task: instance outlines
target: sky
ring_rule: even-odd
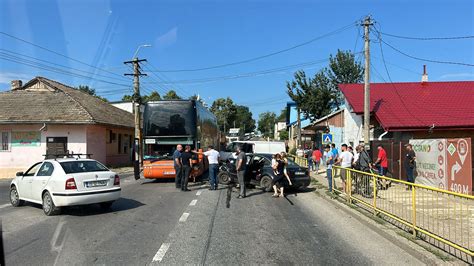
[[[230,97],[238,104],[249,106],[256,120],[261,112],[272,111],[278,114],[290,99],[286,93],[286,82],[291,80],[295,71],[303,68],[309,77],[328,65],[327,59],[339,49],[359,52],[363,50],[362,27],[357,25],[365,16],[371,15],[377,28],[384,33],[413,37],[474,36],[474,4],[473,0],[443,1],[388,0],[330,1],[290,1],[272,0],[232,1],[136,0],[132,1],[70,0],[0,0],[0,91],[10,90],[10,80],[21,79],[25,82],[36,76],[43,76],[73,86],[88,85],[111,101],[119,101],[124,94],[132,94],[132,79],[122,75],[131,69],[122,63],[131,59],[140,45],[151,44],[139,50],[138,57],[147,59],[142,71],[149,76],[142,77],[141,93],[146,94],[156,89],[161,95],[172,88],[185,98],[197,93],[209,105],[217,98]],[[423,67],[426,63],[430,81],[474,80],[474,68],[470,66],[425,62],[406,57],[383,43],[381,48],[374,30],[371,35],[371,82],[388,82],[387,69],[392,81],[403,82],[420,81]],[[383,41],[410,55],[426,59],[474,64],[474,39],[424,41],[400,39],[382,35]],[[248,62],[204,70],[199,69],[239,62],[284,50],[310,40],[314,41],[291,50]],[[357,54],[356,59],[363,61],[363,55]],[[11,36],[27,41],[33,45],[15,39]],[[384,66],[381,50],[385,59],[387,71]],[[335,31],[332,35],[315,39]]]

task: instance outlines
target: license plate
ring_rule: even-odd
[[[101,181],[95,181],[85,182],[85,186],[86,188],[99,187],[106,186],[108,181],[107,180],[103,180]]]
[[[172,172],[164,172],[164,175],[175,175],[175,171],[170,171]]]
[[[307,173],[303,172],[295,172],[295,175],[304,175]]]

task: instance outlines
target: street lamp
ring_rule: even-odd
[[[149,47],[153,46],[150,44],[142,44],[144,45],[139,45],[132,59],[135,59],[139,51],[142,47]]]

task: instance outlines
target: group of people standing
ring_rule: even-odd
[[[209,174],[209,182],[210,186],[209,190],[218,190],[218,183],[219,159],[220,155],[218,151],[215,150],[213,146],[209,145],[206,152],[192,151],[190,146],[186,145],[183,152],[183,145],[177,145],[173,155],[174,166],[176,175],[175,180],[176,189],[180,189],[183,191],[191,191],[188,187],[189,178],[192,171],[193,163],[193,154],[201,154],[206,156],[209,164],[208,168]],[[237,146],[236,151],[237,158],[236,163],[237,176],[240,188],[240,193],[238,198],[246,198],[246,193],[245,180],[244,180],[247,163],[247,159],[246,155],[242,150],[240,146]]]
[[[193,154],[202,154],[206,156],[208,160],[209,164],[209,174],[210,190],[217,190],[218,183],[217,178],[218,169],[219,165],[219,152],[214,149],[213,146],[209,146],[207,152],[200,152],[192,150],[190,146],[186,145],[183,152],[183,145],[177,145],[172,157],[173,159],[176,177],[175,178],[175,182],[176,188],[180,189],[183,191],[190,191],[188,188],[188,183],[190,175],[192,171],[193,163]]]
[[[341,154],[337,149],[334,143],[333,144],[325,146],[325,158],[327,169],[327,175],[329,190],[332,191],[333,181],[332,182],[333,176],[333,165],[338,165],[342,168],[340,174],[344,191],[345,192],[347,176],[347,172],[344,168],[349,169],[353,169],[365,172],[374,172],[382,176],[386,176],[388,169],[388,160],[386,151],[380,143],[377,147],[378,153],[376,162],[372,161],[370,156],[363,145],[358,145],[355,149],[355,153],[352,147],[345,144],[341,144]],[[405,145],[407,152],[404,159],[404,164],[406,172],[407,181],[411,183],[415,182],[414,174],[416,166],[416,155],[410,143]],[[388,185],[386,179],[382,179],[382,189],[387,189]],[[410,185],[407,189],[411,189]]]

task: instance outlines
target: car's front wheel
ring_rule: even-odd
[[[60,208],[56,207],[49,192],[45,192],[43,195],[43,203],[42,205],[44,213],[48,216],[50,216],[58,214],[60,210]]]
[[[18,207],[23,205],[24,203],[24,201],[22,200],[20,200],[18,192],[16,186],[12,186],[10,190],[10,201],[13,207]]]
[[[267,176],[263,176],[260,181],[260,185],[264,191],[269,192],[272,190],[272,181],[273,181],[271,177]]]
[[[218,175],[218,180],[220,184],[222,184],[226,185],[230,183],[231,182],[231,178],[229,174],[225,172],[220,172]]]

